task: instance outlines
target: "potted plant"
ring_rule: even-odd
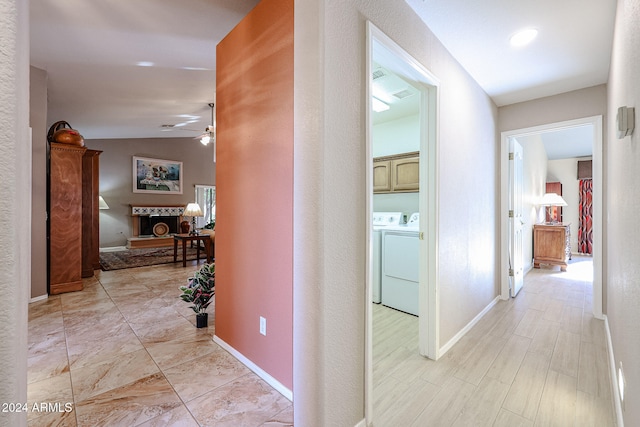
[[[204,264],[191,278],[187,279],[187,285],[178,287],[183,293],[179,296],[183,301],[193,304],[190,306],[196,314],[196,324],[198,328],[207,327],[208,321],[208,313],[205,311],[210,304],[215,293],[215,264]]]

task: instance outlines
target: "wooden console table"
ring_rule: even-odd
[[[205,250],[207,258],[207,263],[211,263],[211,253],[210,249],[211,241],[209,234],[175,234],[174,237],[174,262],[178,261],[177,260],[177,252],[178,242],[181,241],[182,243],[182,261],[183,267],[186,267],[186,254],[187,242],[191,242],[196,241],[196,245],[197,261],[200,257],[200,248],[199,241],[203,242],[205,246]]]
[[[570,224],[558,223],[560,224],[535,224],[533,227],[534,253],[534,268],[540,268],[540,264],[559,265],[562,271],[566,271],[568,261],[571,257],[570,238]]]

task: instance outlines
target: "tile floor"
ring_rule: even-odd
[[[85,282],[85,291],[56,296],[29,305],[28,406],[34,403],[72,403],[72,412],[29,412],[30,426],[266,426],[293,425],[293,405],[212,341],[213,327],[196,330],[194,314],[177,296],[177,288],[196,267],[193,261],[186,269],[177,264],[104,272]],[[436,363],[417,355],[417,318],[375,304],[374,309],[374,339],[375,423],[376,427],[417,426],[614,426],[604,325],[590,314],[592,301],[590,263],[576,256],[565,274],[551,269],[534,270],[526,276],[524,289],[515,299],[499,302],[467,335]]]
[[[46,300],[33,303],[29,306],[28,395],[29,409],[36,403],[61,404],[39,412],[29,411],[28,419],[29,426],[234,426],[293,426],[292,403],[268,385],[214,342],[213,307],[209,308],[209,328],[195,328],[195,315],[185,302],[180,301],[178,288],[197,267],[193,260],[185,269],[180,263],[96,273],[97,277],[85,280],[83,291],[53,296]],[[64,403],[70,403],[71,412],[64,412]]]
[[[566,272],[560,272],[558,267],[535,269],[526,275],[524,288],[516,298],[499,302],[448,352],[436,362],[420,357],[417,348],[417,318],[379,305],[374,304],[374,414],[376,427],[414,426],[418,427],[475,426],[512,427],[516,426],[601,427],[615,426],[604,324],[592,316],[591,258],[575,256]]]

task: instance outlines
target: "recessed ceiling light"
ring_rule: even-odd
[[[382,101],[375,97],[372,97],[372,109],[376,112],[380,112],[388,110],[390,108],[388,104]]]
[[[510,37],[510,44],[515,47],[520,47],[526,45],[535,39],[538,33],[538,30],[534,28],[528,28],[517,32]]]
[[[144,67],[151,67],[155,65],[153,62],[147,61],[140,61],[136,63],[137,66]]]

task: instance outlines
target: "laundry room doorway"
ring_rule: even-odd
[[[434,359],[438,358],[437,243],[437,133],[438,80],[422,65],[372,24],[367,22],[367,133],[366,137],[367,177],[367,247],[366,360],[366,409],[368,421],[373,419],[374,385],[382,380],[374,375],[386,362],[375,361],[382,352],[392,353],[395,345],[386,340],[403,335],[406,343],[401,351]],[[384,224],[384,218],[394,218],[399,211],[403,217],[402,224]],[[395,331],[386,327],[393,324],[397,327]]]

